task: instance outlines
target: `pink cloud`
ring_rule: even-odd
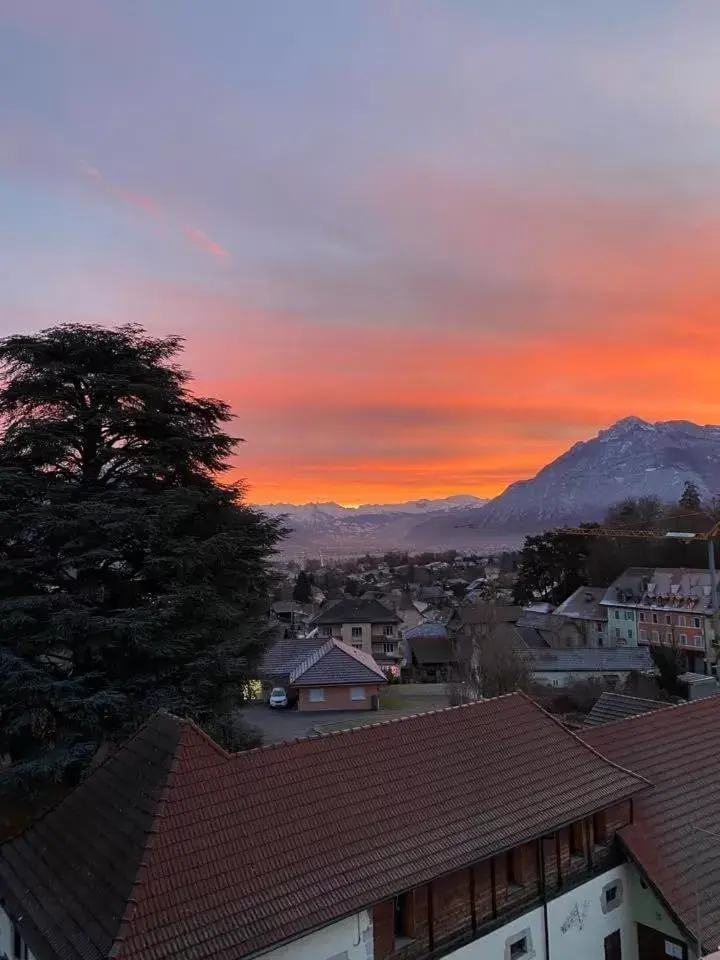
[[[228,251],[198,228],[181,222],[162,208],[152,197],[132,192],[107,180],[99,169],[83,160],[79,160],[78,167],[84,179],[99,189],[106,195],[134,208],[151,217],[165,221],[181,232],[184,237],[196,247],[211,255],[218,261],[224,263],[229,259]]]

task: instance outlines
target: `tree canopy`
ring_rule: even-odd
[[[195,396],[189,391],[190,376],[175,363],[183,342],[177,337],[154,338],[135,325],[114,329],[66,324],[34,335],[12,336],[0,341],[0,677],[0,753],[12,761],[0,778],[0,787],[77,778],[100,744],[131,732],[150,712],[162,707],[194,718],[229,745],[240,745],[243,735],[231,717],[264,646],[266,601],[272,580],[271,559],[281,531],[277,523],[245,504],[243,484],[218,481],[238,441],[223,430],[232,414],[224,402]]]

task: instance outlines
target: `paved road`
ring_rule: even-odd
[[[332,723],[348,719],[348,713],[340,711],[302,712],[295,710],[278,710],[269,708],[266,703],[250,705],[239,711],[242,718],[262,731],[264,743],[269,744],[315,735],[313,728],[320,723]],[[352,712],[352,724],[356,725],[361,722],[370,723],[383,719],[381,711],[363,711],[359,714]]]

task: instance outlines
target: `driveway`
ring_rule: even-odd
[[[334,723],[341,723],[344,719],[348,725],[358,725],[365,723],[380,722],[383,718],[382,711],[353,711],[349,716],[348,712],[338,711],[320,711],[316,712],[270,709],[266,703],[256,703],[242,708],[239,713],[243,720],[262,731],[264,744],[271,744],[303,737],[315,736],[314,727],[319,724]]]

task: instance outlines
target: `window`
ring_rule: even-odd
[[[531,933],[528,929],[519,934],[517,934],[507,940],[504,955],[507,960],[520,960],[533,955],[532,946]]]
[[[394,626],[392,625],[386,625],[384,628],[384,635],[387,636],[393,636],[394,634]]]
[[[621,631],[619,627],[616,627],[615,630],[615,638],[618,639],[621,637]]]
[[[584,857],[586,852],[585,847],[584,825],[583,821],[579,821],[572,824],[570,830],[570,852],[571,856]]]
[[[522,886],[524,881],[523,868],[522,852],[521,848],[515,848],[507,852],[506,857],[506,877],[508,887],[515,887]]]
[[[641,611],[639,614],[639,620],[642,622],[646,621],[645,620],[645,615],[644,611]]]
[[[625,614],[625,620],[629,620],[630,621],[634,620],[634,615],[633,611],[626,611]]]
[[[666,624],[671,625],[672,623],[672,618],[670,615],[666,615]]]
[[[675,960],[683,960],[683,949],[682,945],[665,940],[664,944],[665,950],[665,957],[672,958]]]
[[[28,947],[24,942],[17,926],[13,923],[12,927],[13,943],[13,957],[17,960],[28,960]]]
[[[620,906],[623,901],[623,885],[622,880],[615,880],[605,885],[602,890],[601,897],[601,908],[603,915],[611,912]]]
[[[413,931],[412,894],[409,892],[395,897],[394,908],[394,920],[395,950],[408,944],[411,940],[413,936]]]
[[[652,616],[652,622],[653,624],[657,624],[658,622],[658,615],[655,613],[653,613]]]
[[[361,640],[363,634],[362,627],[357,627],[353,626],[351,629],[351,638],[360,638]]]
[[[615,619],[620,619],[620,611],[616,609],[614,613],[615,613]]]
[[[630,628],[628,628],[628,639],[631,640],[633,639],[633,630]]]
[[[356,701],[366,700],[366,693],[364,687],[351,687],[350,696],[351,700]]]
[[[680,615],[678,618],[678,626],[683,627],[687,626],[686,625],[686,619],[684,615]]]
[[[673,635],[671,631],[667,631],[665,637],[666,642],[668,645],[672,645],[673,639]]]
[[[652,642],[655,643],[659,643],[660,637],[659,631],[653,629],[652,634]]]
[[[645,642],[647,641],[647,631],[645,630],[640,630],[639,633],[639,637],[640,641]]]
[[[681,633],[679,637],[679,640],[680,644],[684,644],[687,645],[687,635],[683,633]]]
[[[383,645],[383,652],[388,655],[395,654],[397,650],[397,645],[392,642],[384,642]]]
[[[324,688],[310,688],[309,693],[309,702],[325,702],[325,693]]]
[[[693,620],[693,624],[694,628],[699,629],[701,625],[701,623],[700,618],[695,617]]]
[[[332,634],[332,629],[330,625],[322,625],[320,629],[321,636],[326,637],[330,637]]]
[[[605,811],[597,812],[593,817],[593,835],[595,845],[604,845],[607,841],[607,827]]]

